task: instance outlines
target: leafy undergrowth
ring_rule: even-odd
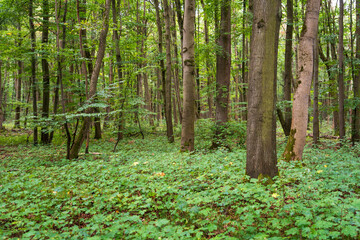
[[[306,150],[303,164],[295,163],[279,163],[280,175],[273,184],[262,184],[245,176],[246,151],[242,149],[207,151],[200,151],[193,154],[179,153],[179,143],[169,144],[164,136],[149,136],[144,140],[140,139],[124,140],[118,145],[117,152],[112,153],[113,144],[109,141],[95,141],[90,144],[93,154],[83,155],[76,161],[70,161],[63,158],[64,152],[63,146],[48,147],[24,145],[0,147],[0,236],[4,239],[18,238],[27,239],[85,239],[278,239],[359,239],[360,217],[360,164],[359,157],[360,147],[339,149],[327,148]]]

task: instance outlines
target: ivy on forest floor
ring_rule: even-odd
[[[95,155],[82,155],[76,162],[63,159],[64,153],[62,146],[52,147],[31,147],[23,145],[1,149],[0,156],[0,238],[5,239],[13,238],[32,239],[52,238],[57,239],[71,238],[112,239],[158,239],[162,238],[177,239],[300,239],[359,239],[360,217],[360,175],[359,146],[351,149],[344,147],[336,151],[330,148],[318,149],[307,149],[304,158],[304,168],[295,162],[279,162],[280,176],[270,185],[261,184],[256,180],[250,180],[244,175],[246,150],[234,148],[232,152],[221,149],[211,152],[200,151],[192,154],[180,153],[177,144],[168,144],[164,136],[154,136],[144,140],[140,139],[126,140],[119,144],[117,153],[110,152],[114,144],[104,141],[92,142],[92,151],[99,153]]]

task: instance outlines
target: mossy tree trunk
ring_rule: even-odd
[[[352,136],[352,141],[353,143],[358,142],[360,141],[360,105],[358,104],[357,104],[353,112]],[[356,41],[356,59],[360,59],[360,25],[358,24],[360,21],[360,0],[356,0],[356,29],[355,33]],[[353,87],[354,97],[357,102],[360,97],[360,65],[357,61],[355,67],[357,69],[353,83]]]
[[[292,115],[292,122],[290,134],[283,156],[286,161],[295,160],[301,160],[305,144],[308,119],[308,106],[311,84],[313,75],[314,55],[314,49],[318,28],[318,23],[320,4],[320,0],[308,0],[307,5],[305,19],[305,23],[300,38],[298,54],[298,85],[294,95]]]
[[[251,7],[253,14],[253,26],[251,38],[251,45],[248,96],[247,135],[247,151],[246,174],[253,178],[258,178],[259,176],[274,177],[278,174],[276,148],[276,117],[275,113],[276,93],[277,55],[279,31],[281,16],[280,8],[281,0],[254,0]]]

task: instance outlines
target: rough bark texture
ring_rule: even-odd
[[[216,62],[216,99],[215,104],[216,108],[215,123],[216,124],[215,137],[212,144],[212,147],[215,148],[221,145],[225,137],[225,126],[228,120],[229,104],[230,71],[231,63],[231,1],[227,0],[221,0],[221,19],[219,35],[218,44],[220,49],[217,51]]]
[[[313,75],[314,51],[314,46],[316,39],[318,27],[318,21],[320,5],[320,0],[308,0],[307,5],[305,19],[305,23],[300,38],[298,54],[298,85],[294,95],[292,115],[292,122],[290,134],[285,151],[283,156],[286,161],[295,160],[301,160],[305,143],[308,120],[308,106],[311,83]]]
[[[345,96],[344,75],[344,70],[345,72],[344,65],[343,43],[344,33],[343,17],[344,13],[344,5],[343,0],[340,0],[339,6],[340,4],[339,25],[339,43],[338,48],[339,66],[338,85],[338,89],[339,95],[338,93],[339,114],[339,135],[340,139],[344,139],[345,137],[345,115],[344,106]]]
[[[33,21],[34,16],[33,15],[33,0],[29,0],[29,24],[30,28],[31,48],[31,79],[32,91],[33,105],[33,109],[34,121],[38,120],[37,119],[38,114],[37,109],[37,98],[36,77],[36,63],[35,52],[36,40],[35,29]],[[36,125],[36,123],[34,128],[33,135],[33,141],[34,145],[38,145],[38,129]]]
[[[287,23],[286,32],[285,55],[285,64],[284,87],[284,101],[291,101],[291,84],[293,76],[292,75],[292,47],[293,37],[292,39],[293,33],[293,0],[287,0]],[[286,136],[290,135],[291,121],[291,110],[290,103],[286,103],[286,107],[284,113],[285,117],[284,118],[285,120],[283,129]]]
[[[171,23],[170,14],[170,9],[167,0],[163,0],[164,10],[165,29],[166,51],[166,74],[165,83],[163,83],[164,89],[165,112],[166,121],[167,133],[167,137],[169,142],[174,142],[173,127],[172,116],[171,93],[171,77],[172,73],[171,72],[171,40],[170,21]]]
[[[276,74],[277,48],[279,33],[279,26],[281,17],[280,6],[281,0],[254,0],[251,7],[253,14],[253,26],[251,38],[251,45],[248,95],[247,136],[247,151],[246,174],[253,178],[273,177],[278,174],[276,150],[276,117],[275,113],[276,91]]]
[[[109,15],[111,0],[106,0],[103,26],[100,34],[99,41],[99,47],[95,64],[91,77],[90,81],[89,92],[89,98],[92,103],[94,97],[96,93],[98,79],[104,56],[106,47],[106,38],[109,26]],[[84,118],[84,119],[79,133],[75,140],[71,149],[69,157],[70,159],[77,158],[79,152],[84,140],[88,133],[91,122],[91,118],[88,116]],[[93,109],[88,108],[85,113],[91,113]]]
[[[353,112],[352,142],[354,143],[360,141],[360,104],[357,104]],[[356,63],[355,67],[357,70],[355,73],[355,79],[354,77],[353,87],[354,97],[357,102],[360,98],[360,64]],[[356,42],[356,59],[360,59],[360,25],[356,23],[356,30],[355,34]],[[359,23],[360,21],[360,0],[356,0],[356,22]]]
[[[194,150],[194,133],[195,111],[195,56],[194,51],[195,13],[195,0],[185,0],[184,26],[183,37],[183,51],[182,49],[183,57],[183,119],[182,123],[181,144],[181,151],[190,151],[190,152]]]

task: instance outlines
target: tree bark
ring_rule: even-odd
[[[280,7],[281,1],[277,0],[254,0],[251,7],[253,14],[253,26],[251,38],[251,43],[248,96],[247,137],[247,151],[246,174],[253,178],[272,177],[276,176],[278,172],[276,154],[276,117],[275,112],[276,94],[277,54],[279,31],[281,16]]]
[[[35,52],[36,40],[35,29],[33,21],[34,20],[33,11],[33,0],[29,0],[29,24],[30,28],[31,48],[31,81],[32,89],[33,107],[33,111],[35,126],[33,132],[33,141],[34,145],[38,145],[38,134],[37,119],[38,115],[37,108],[37,97],[36,76],[36,61]]]
[[[188,151],[190,152],[194,150],[194,134],[195,112],[195,58],[194,49],[195,41],[194,43],[195,23],[195,0],[185,0],[184,26],[183,37],[183,51],[182,49],[183,57],[183,119],[182,123],[181,144],[181,151]]]
[[[320,134],[319,113],[319,103],[318,105],[319,99],[319,52],[318,43],[320,43],[316,40],[314,44],[314,62],[313,83],[314,81],[313,90],[313,118],[313,142],[316,146],[319,142]]]
[[[174,142],[173,127],[172,116],[171,93],[171,74],[172,76],[171,70],[172,66],[171,65],[171,37],[170,24],[171,20],[170,15],[170,9],[167,0],[163,0],[164,10],[165,31],[166,51],[166,76],[165,81],[163,84],[164,94],[165,108],[165,112],[167,132],[167,136],[168,140],[170,143]]]
[[[294,21],[293,20],[293,0],[287,0],[287,25],[286,30],[285,61],[285,65],[284,88],[284,101],[287,101],[284,113],[285,115],[285,119],[284,132],[286,136],[289,136],[290,132],[291,124],[291,106],[289,102],[291,101],[291,84],[293,76],[292,75],[292,58],[293,26]]]
[[[100,33],[99,42],[99,47],[96,60],[94,69],[93,69],[90,81],[89,96],[90,102],[93,102],[97,89],[97,83],[106,47],[106,38],[109,26],[109,15],[111,0],[106,0],[105,7],[104,17],[103,18],[104,20],[102,29]],[[91,118],[88,116],[86,116],[83,121],[80,131],[74,142],[69,155],[69,159],[73,159],[78,157],[78,154],[85,138],[87,136],[91,122]],[[92,109],[88,108],[85,112],[89,114],[92,113]]]
[[[15,128],[20,128],[20,115],[21,109],[20,105],[21,101],[22,80],[23,66],[23,62],[20,60],[18,60],[17,63],[18,69],[18,73],[16,81],[16,86],[15,88],[16,92],[15,92],[17,104],[16,103],[15,114]],[[21,45],[21,40],[19,40],[19,48]]]
[[[360,106],[359,102],[360,98],[360,65],[357,61],[354,68],[358,70],[355,73],[355,77],[353,83],[353,87],[354,99],[357,103],[356,106],[353,111],[353,115],[352,134],[352,142],[353,144],[360,141]],[[356,44],[355,49],[356,47],[356,59],[360,59],[360,24],[359,26],[360,18],[360,0],[356,0],[356,28],[355,32]]]
[[[311,81],[313,76],[314,54],[314,46],[316,39],[318,27],[318,23],[320,4],[320,0],[308,0],[307,5],[304,26],[300,38],[298,54],[298,85],[294,95],[292,115],[292,122],[290,134],[283,156],[285,161],[296,160],[301,160],[305,144],[308,119],[308,105],[311,85]]]
[[[42,114],[42,118],[47,120],[44,121],[47,122],[49,117],[50,103],[50,80],[49,65],[47,59],[47,51],[44,49],[42,49],[43,51],[41,62],[42,69],[43,73],[43,93]],[[43,12],[43,20],[42,27],[43,25],[42,38],[42,43],[44,48],[48,43],[49,31],[49,4],[48,0],[43,0],[43,4],[42,8]],[[46,127],[42,127],[41,132],[41,143],[44,144],[49,144],[50,136],[48,127],[44,126]]]
[[[231,67],[231,0],[221,0],[221,20],[220,24],[218,44],[219,48],[216,55],[216,97],[215,104],[216,108],[215,121],[215,138],[213,139],[212,148],[216,148],[220,146],[224,142],[225,136],[225,128],[228,121],[229,103],[229,94]]]
[[[345,113],[344,106],[345,96],[344,75],[344,70],[345,72],[344,65],[343,43],[344,33],[343,19],[344,11],[344,4],[343,0],[340,0],[339,6],[340,4],[339,23],[339,43],[338,47],[339,65],[338,85],[338,89],[339,95],[338,93],[339,114],[339,135],[340,139],[344,139],[345,137]]]

